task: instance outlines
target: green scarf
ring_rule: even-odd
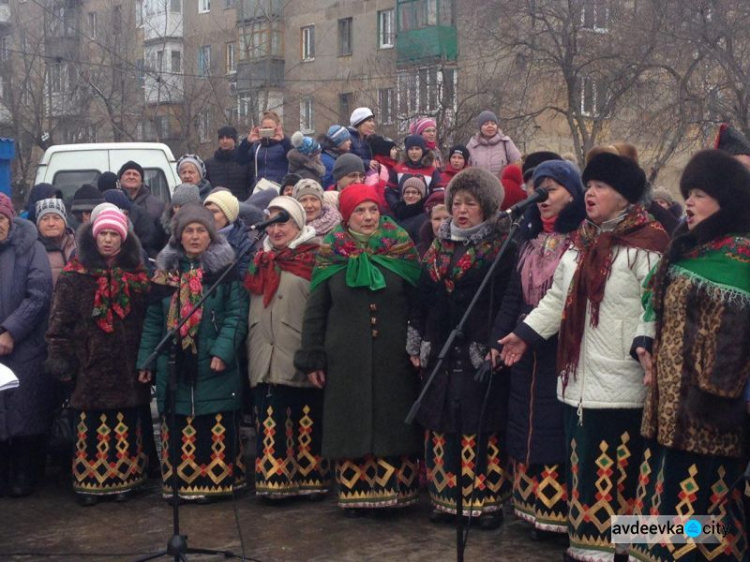
[[[364,287],[376,292],[387,286],[382,272],[377,266],[387,269],[415,286],[419,278],[421,270],[417,251],[407,232],[387,217],[382,217],[378,230],[368,237],[347,231],[340,225],[327,235],[318,253],[315,268],[312,275],[311,291],[334,275],[346,270],[346,285],[353,288]]]

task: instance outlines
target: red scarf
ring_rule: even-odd
[[[567,384],[570,374],[576,371],[580,358],[581,344],[585,329],[587,304],[591,304],[590,323],[592,327],[598,326],[599,316],[599,306],[603,299],[606,285],[610,275],[613,259],[613,249],[617,246],[636,248],[648,251],[663,252],[669,243],[669,237],[660,224],[652,220],[642,206],[638,205],[632,208],[614,230],[602,232],[595,226],[587,221],[583,222],[572,238],[572,244],[579,252],[578,266],[574,274],[564,307],[562,321],[560,326],[557,365],[563,379],[563,389]]]
[[[98,327],[106,333],[114,333],[114,315],[123,320],[127,317],[131,310],[132,293],[144,293],[149,291],[148,275],[144,267],[140,264],[131,270],[127,270],[117,266],[111,266],[107,268],[87,268],[75,257],[63,269],[62,275],[76,274],[87,275],[96,279],[97,284],[92,315]]]
[[[312,270],[315,263],[315,251],[320,247],[315,244],[302,244],[294,249],[286,248],[280,251],[262,251],[257,253],[249,268],[244,280],[245,287],[252,294],[262,294],[264,307],[268,307],[280,284],[281,272],[285,271],[309,281],[312,275]]]

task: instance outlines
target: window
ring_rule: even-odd
[[[399,15],[399,31],[405,31],[439,25],[446,26],[450,26],[454,25],[454,4],[453,0],[404,0],[398,3]]]
[[[380,49],[388,48],[392,48],[394,45],[394,9],[378,11],[378,45]]]
[[[352,54],[352,27],[353,19],[351,18],[338,19],[338,56],[348,56]]]
[[[351,113],[352,97],[353,97],[351,93],[344,93],[339,95],[339,114],[340,122],[346,123],[350,119]]]
[[[606,105],[608,101],[609,95],[606,82],[601,78],[597,78],[590,76],[585,76],[581,82],[581,115],[593,117],[606,117]]]
[[[135,22],[137,27],[143,27],[143,12],[144,8],[143,4],[143,0],[136,0],[135,7]]]
[[[308,26],[301,29],[302,34],[301,37],[301,57],[303,61],[310,61],[314,60],[315,54],[315,26]]]
[[[246,26],[241,29],[239,36],[239,54],[240,60],[248,59],[257,59],[269,56],[278,57],[283,57],[283,29],[280,21],[271,22],[263,20]]]
[[[433,114],[442,107],[451,108],[455,105],[455,82],[456,72],[452,69],[442,69],[436,66],[401,71],[398,76],[398,106],[399,116],[408,119],[420,114]]]
[[[229,9],[234,8],[236,4],[236,0],[224,0],[224,9]]]
[[[583,28],[599,32],[608,32],[609,12],[608,0],[583,0],[581,16],[581,24]]]
[[[145,68],[144,59],[137,59],[135,64],[136,68],[136,75],[139,86],[145,86]]]
[[[97,35],[97,12],[88,12],[88,29],[89,35],[91,39],[96,39]]]
[[[300,131],[303,133],[314,133],[314,107],[312,98],[305,98],[300,101]]]
[[[206,13],[210,12],[210,0],[199,0],[199,13]]]
[[[164,53],[163,50],[161,50],[156,52],[156,70],[161,73],[164,69],[163,64],[163,57]]]
[[[172,73],[182,73],[181,64],[181,51],[177,50],[171,50],[171,62],[170,69]]]
[[[225,73],[228,74],[236,72],[236,67],[235,50],[236,48],[235,43],[225,43]]]
[[[156,130],[158,137],[162,139],[170,138],[170,119],[168,115],[164,115],[155,118],[155,122]]]
[[[55,63],[50,66],[49,71],[49,76],[50,88],[53,93],[61,92],[63,84],[63,72],[61,63]]]
[[[202,77],[209,77],[211,73],[211,46],[209,45],[199,47],[198,54],[198,75]]]
[[[242,93],[237,95],[237,109],[238,117],[243,118],[243,119],[253,115],[252,106],[253,99],[250,93]]]
[[[198,117],[198,121],[197,125],[199,136],[200,142],[207,142],[211,140],[211,130],[210,115],[208,111],[203,111]]]
[[[378,106],[379,110],[378,123],[385,125],[393,124],[394,120],[395,107],[394,106],[395,92],[394,88],[378,89]]]
[[[10,43],[10,38],[8,35],[0,37],[0,60],[9,60],[11,52]]]
[[[176,13],[180,13],[181,11],[181,0],[170,0],[170,12]]]
[[[113,34],[120,34],[122,30],[122,9],[119,5],[114,7],[113,12],[112,18]]]

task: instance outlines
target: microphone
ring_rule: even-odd
[[[290,216],[288,212],[284,210],[280,210],[280,212],[275,216],[264,221],[255,224],[250,226],[250,230],[261,230],[273,224],[284,223],[290,220]]]
[[[549,196],[549,191],[543,188],[539,188],[530,196],[524,200],[517,203],[505,211],[503,212],[512,217],[516,217],[521,215],[531,206],[547,200]]]

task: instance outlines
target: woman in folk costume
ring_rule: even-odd
[[[668,234],[638,204],[646,185],[645,174],[632,159],[609,153],[601,153],[590,160],[583,174],[587,218],[574,234],[571,246],[563,255],[555,272],[552,286],[538,305],[513,332],[501,340],[503,361],[510,366],[516,363],[528,348],[559,333],[557,368],[559,375],[557,394],[562,403],[569,459],[567,468],[569,548],[565,555],[568,560],[599,561],[627,560],[627,546],[610,543],[611,516],[632,514],[642,448],[640,425],[645,397],[644,370],[630,353],[636,335],[653,334],[653,323],[641,322],[642,283],[668,244]]]
[[[499,309],[513,268],[515,244],[511,244],[459,337],[425,397],[416,419],[426,428],[425,454],[429,491],[434,510],[431,518],[432,522],[449,521],[457,512],[458,495],[462,493],[464,514],[479,517],[479,527],[486,530],[496,529],[502,522],[502,505],[511,495],[504,440],[507,398],[507,378],[485,377],[483,381],[474,379],[489,350],[492,322]],[[496,217],[504,194],[498,178],[486,170],[471,168],[458,173],[446,189],[446,204],[452,216],[441,223],[435,240],[423,258],[424,265],[412,314],[407,348],[413,364],[426,376],[430,373],[451,330],[457,326],[508,235],[510,223],[506,216]],[[484,420],[479,417],[491,382]],[[461,421],[457,419],[456,405],[460,406]],[[459,466],[459,452],[464,461]]]
[[[247,329],[248,299],[234,268],[224,279],[217,289],[178,332],[176,354],[178,381],[175,399],[175,425],[171,426],[171,418],[167,409],[169,373],[169,344],[157,358],[155,368],[143,365],[168,330],[174,328],[225,270],[233,266],[235,254],[228,242],[217,233],[213,214],[204,207],[190,204],[182,207],[175,216],[173,233],[168,244],[157,256],[157,270],[152,280],[151,296],[140,346],[138,365],[146,368],[139,372],[141,382],[151,382],[155,371],[159,411],[162,415],[162,475],[164,496],[170,498],[172,491],[172,475],[175,470],[179,498],[206,503],[246,485],[239,435],[241,380],[237,362],[237,353]],[[177,468],[172,465],[172,456],[181,459]]]
[[[511,369],[508,415],[508,451],[514,467],[513,502],[516,515],[533,525],[532,536],[537,539],[553,538],[557,532],[567,536],[567,504],[565,458],[566,449],[561,402],[556,399],[557,377],[556,361],[558,338],[554,336],[540,344]],[[529,314],[539,303],[552,285],[554,273],[563,255],[570,245],[573,234],[586,216],[580,172],[570,163],[562,160],[541,163],[533,174],[533,186],[549,190],[549,199],[530,208],[522,220],[521,231],[522,243],[514,274],[494,326],[493,340],[498,340],[513,330],[520,319]],[[500,355],[494,348],[493,355]]]
[[[341,192],[339,204],[343,222],[326,237],[318,255],[302,330],[302,347],[295,357],[296,368],[306,373],[314,385],[325,390],[323,420],[323,456],[335,461],[335,475],[339,488],[339,504],[351,517],[366,514],[373,508],[399,507],[415,502],[418,494],[417,457],[420,446],[418,428],[404,424],[404,420],[416,396],[418,383],[403,347],[406,336],[408,303],[420,273],[418,254],[407,233],[380,213],[378,192],[373,187],[354,183]]]
[[[128,219],[120,210],[111,208],[97,213],[95,220],[79,228],[77,240],[78,254],[64,267],[56,286],[47,337],[48,346],[47,373],[74,385],[70,403],[76,411],[76,443],[72,463],[73,486],[81,505],[90,506],[107,496],[125,502],[128,493],[144,482],[146,458],[143,450],[140,407],[150,401],[150,386],[139,382],[136,361],[147,303],[149,279],[141,258],[141,247],[137,237],[128,231]]]
[[[319,243],[314,229],[306,225],[305,211],[299,202],[287,195],[271,200],[268,209],[272,219],[284,210],[290,215],[289,221],[268,225],[262,251],[255,255],[244,282],[251,295],[250,303],[248,349],[250,382],[255,403],[258,435],[255,474],[257,494],[271,499],[304,495],[312,499],[322,499],[330,486],[328,462],[320,457],[323,395],[294,364],[294,354],[300,349],[303,318],[310,291],[310,281]]]
[[[632,545],[631,553],[637,560],[652,561],[747,560],[747,540],[742,498],[747,450],[746,398],[743,394],[750,375],[750,175],[740,162],[725,153],[711,150],[697,153],[685,167],[679,186],[686,203],[687,221],[676,230],[674,238],[650,281],[651,295],[646,301],[645,315],[657,321],[652,353],[646,337],[637,350],[650,380],[644,411],[642,433],[646,439],[634,513],[645,515],[707,515],[729,528],[729,535],[717,535],[717,542],[689,544],[656,543]]]

